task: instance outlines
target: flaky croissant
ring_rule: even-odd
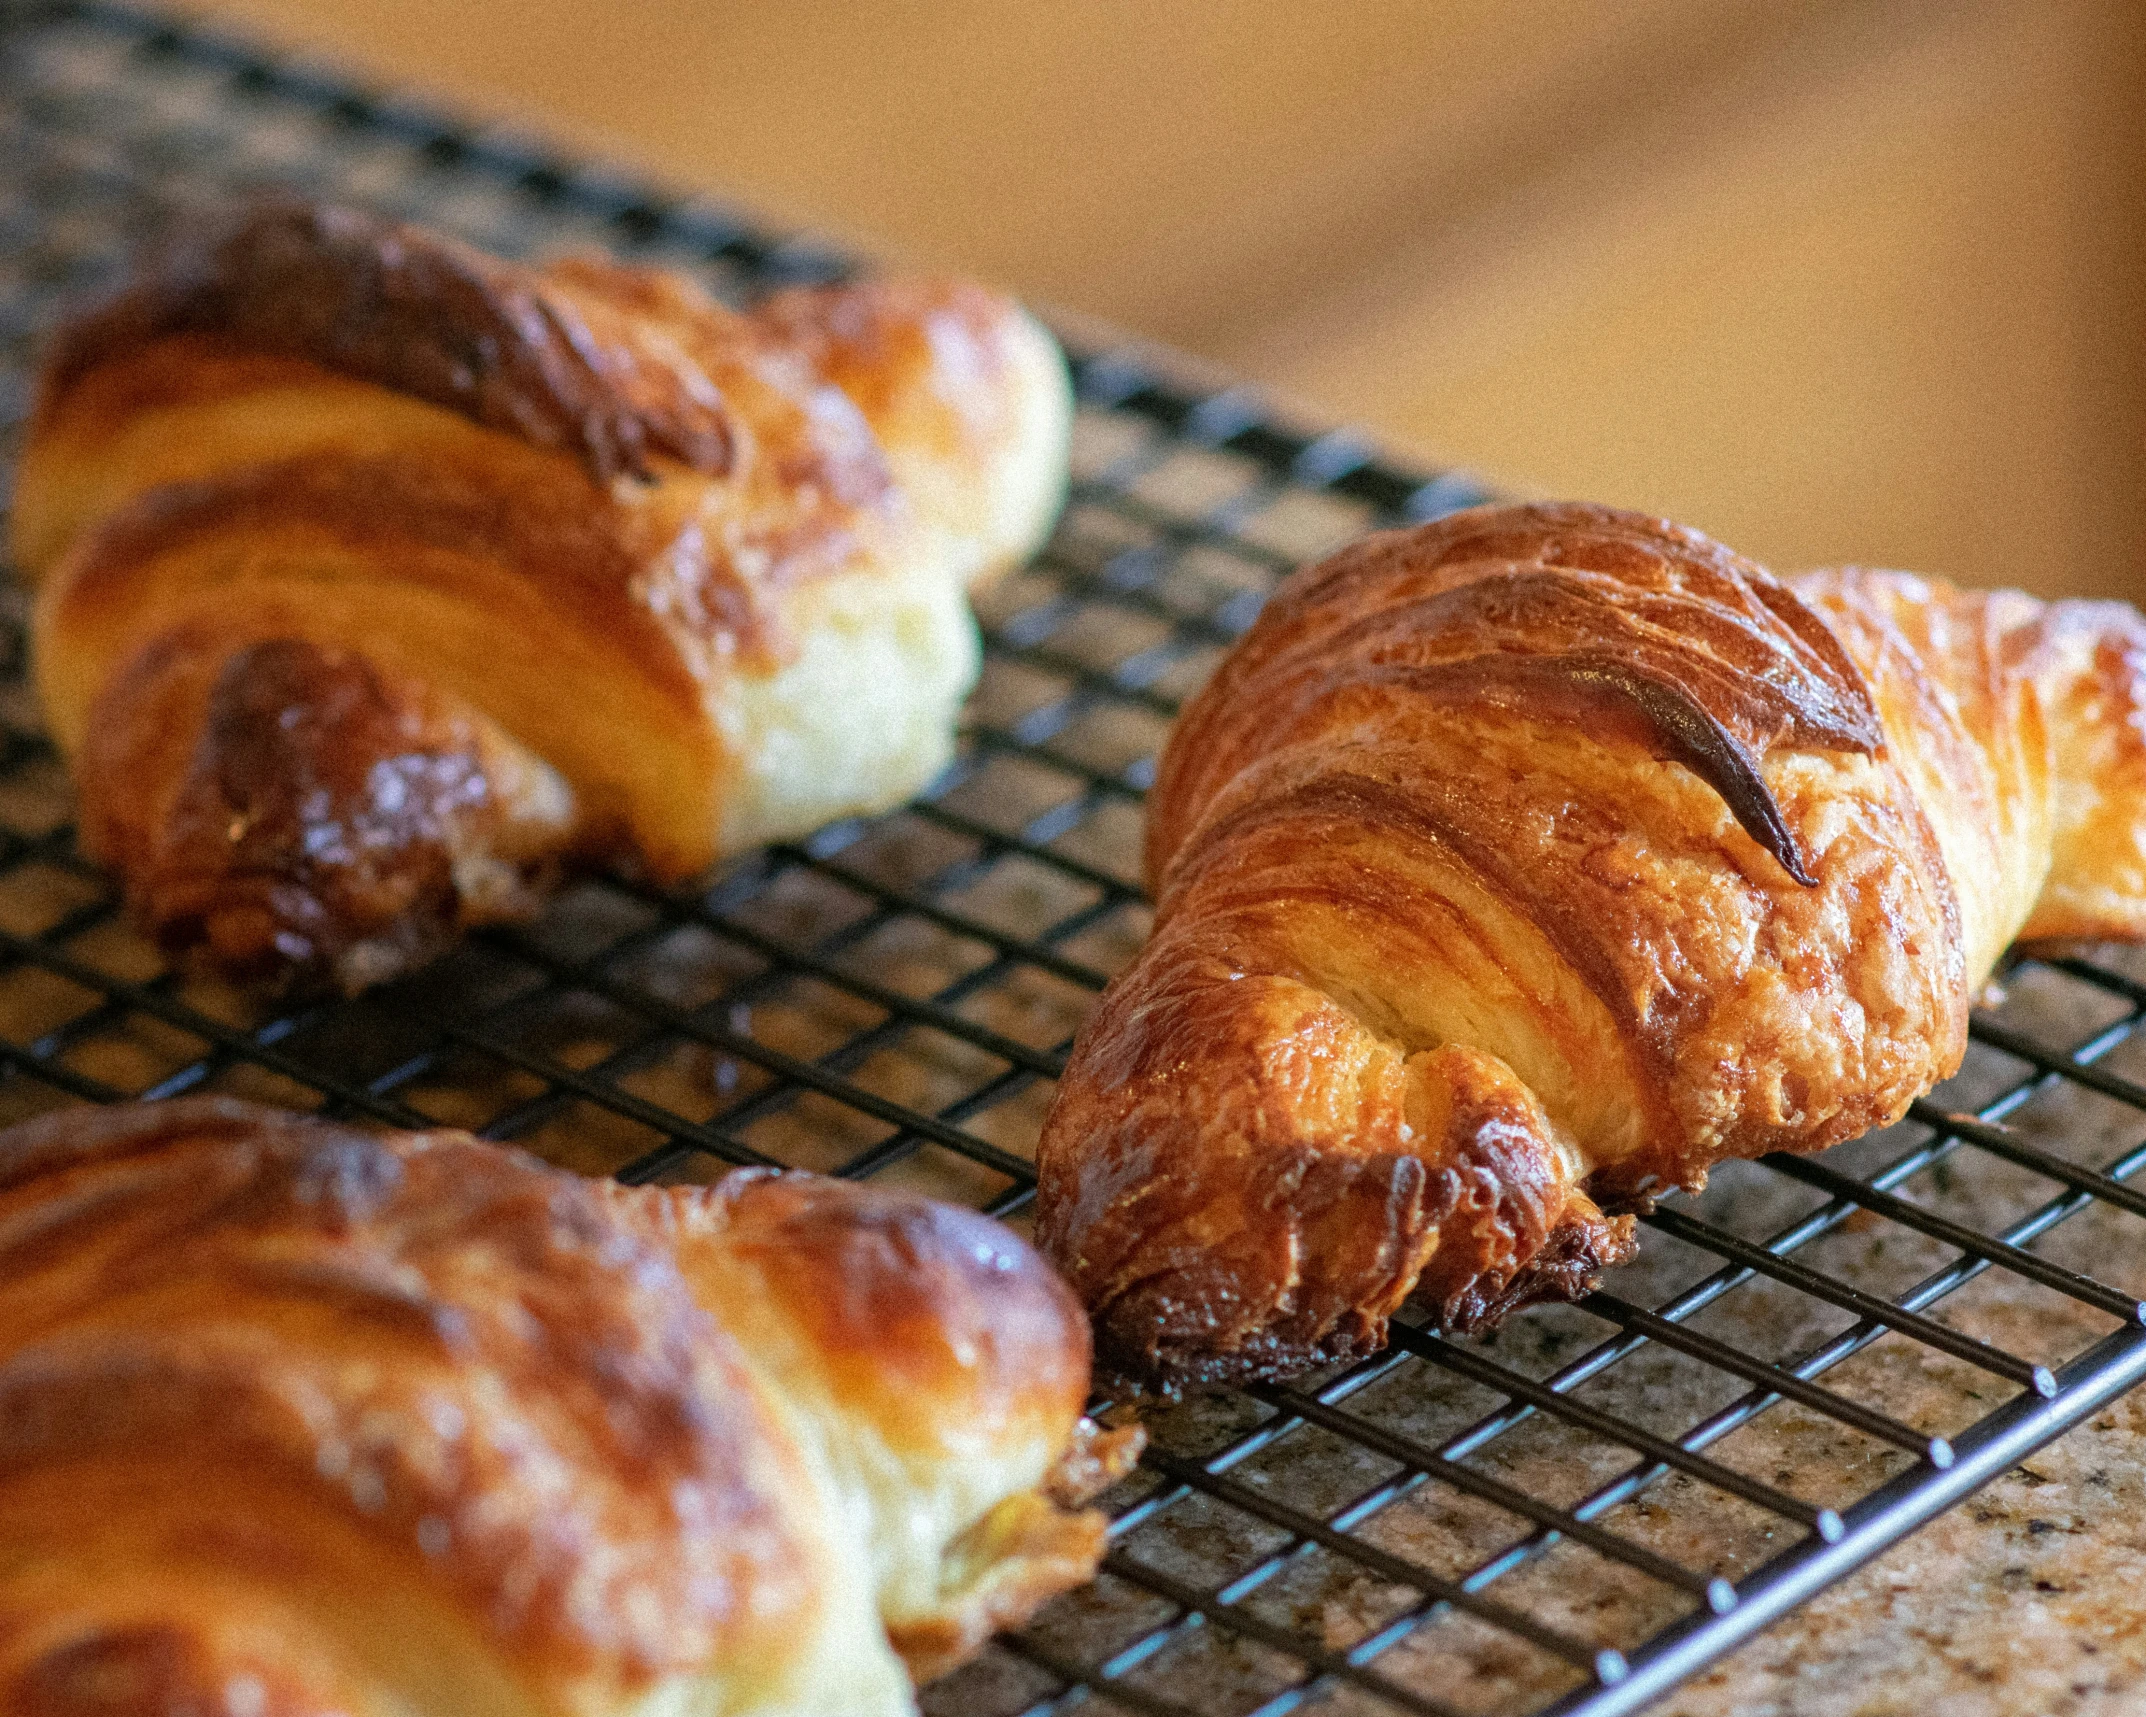
[[[1032,1251],[982,1216],[848,1183],[748,1170],[710,1189],[599,1186],[459,1133],[372,1135],[213,1098],[55,1115],[0,1136],[0,1711],[13,1716],[505,1717],[509,1713],[860,1717],[912,1711],[909,1687],[1094,1569],[1101,1518],[1060,1508],[1050,1493],[1121,1471],[1135,1433],[1096,1434],[1081,1418],[1090,1347],[1080,1310]]]
[[[1031,552],[1063,496],[1071,394],[1051,337],[1014,304],[961,283],[877,283],[780,293],[748,315],[721,308],[682,277],[582,258],[538,268],[497,261],[438,236],[345,212],[277,201],[170,244],[117,299],[62,331],[46,361],[16,484],[12,552],[39,589],[35,676],[53,732],[79,772],[84,842],[121,872],[132,904],[166,942],[236,971],[363,987],[428,956],[461,924],[516,913],[563,856],[633,864],[659,879],[683,878],[727,853],[900,801],[942,767],[980,658],[963,592]]]
[[[1535,1298],[1576,1295],[1634,1245],[1629,1210],[1728,1157],[1819,1149],[1892,1121],[1962,1059],[1970,998],[2014,937],[2146,937],[2146,623],[2128,607],[1967,592],[1901,574],[1846,569],[1783,584],[1693,531],[1596,506],[1486,508],[1366,541],[1288,580],[1171,734],[1149,807],[1147,865],[1159,908],[1153,936],[1079,1034],[1039,1147],[1038,1238],[1098,1319],[1100,1353],[1124,1372],[1160,1383],[1272,1376],[1371,1351],[1410,1294],[1462,1330]]]

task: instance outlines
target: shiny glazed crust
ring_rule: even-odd
[[[166,940],[244,973],[363,987],[421,957],[459,924],[520,910],[562,861],[622,862],[677,879],[729,852],[899,801],[941,768],[979,655],[963,592],[1032,552],[1062,498],[1071,397],[1049,335],[1012,303],[960,282],[889,282],[783,292],[747,315],[721,308],[683,278],[579,257],[531,268],[349,212],[277,201],[242,211],[145,258],[134,285],[54,338],[23,453],[12,520],[14,558],[38,584],[35,675],[54,735],[78,765],[90,848],[123,871],[133,903]],[[385,831],[403,815],[399,775],[457,779],[456,810],[429,815],[416,849]],[[203,844],[197,811],[244,775],[268,797],[225,804],[233,851]],[[363,744],[330,713],[355,701],[380,710]],[[317,806],[274,843],[263,832],[294,805]],[[260,661],[277,664],[278,700],[258,695]]]
[[[1064,1473],[1107,1480],[1131,1451],[1081,1422],[1090,1348],[1081,1312],[1035,1254],[982,1217],[815,1176],[740,1175],[710,1190],[601,1187],[456,1132],[377,1136],[214,1098],[56,1115],[0,1137],[0,1714],[47,1717],[243,1710],[283,1717],[523,1713],[881,1714],[912,1710],[905,1667],[932,1672],[1094,1569],[1102,1525],[1046,1495]]]
[[[1634,1244],[1628,1211],[1727,1157],[1819,1149],[1887,1123],[1960,1062],[1970,996],[2014,937],[2146,937],[2146,624],[2129,608],[1964,592],[1896,573],[1839,570],[1784,584],[1692,531],[1604,507],[1486,508],[1366,541],[1288,580],[1172,733],[1150,805],[1148,861],[1158,923],[1080,1034],[1039,1147],[1038,1238],[1096,1316],[1103,1359],[1150,1384],[1276,1376],[1373,1350],[1411,1295],[1461,1330],[1534,1298],[1576,1297]]]

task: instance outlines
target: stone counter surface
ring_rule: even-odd
[[[2146,1392],[2134,1390],[1651,1708],[1662,1717],[2078,1717],[2146,1712]],[[2087,1345],[2113,1322],[2001,1271],[1992,1271],[1940,1306],[1946,1321],[2054,1363]],[[2146,1115],[2069,1087],[2037,1098],[2012,1119],[2017,1134],[2075,1162],[2100,1166],[2146,1139]],[[2146,1223],[2097,1205],[2031,1248],[2132,1293],[2146,1291]],[[1934,1203],[1989,1229],[2055,1190],[2052,1183],[1963,1150]],[[2029,968],[2015,985],[2004,1012],[2050,1042],[2081,1043],[2103,1020],[2071,982]],[[1945,1406],[1902,1367],[1882,1384],[1876,1401],[1918,1426],[1938,1430]],[[1945,1095],[1961,1108],[1982,1100],[2007,1069],[1978,1050]],[[2137,1038],[2118,1045],[2099,1065],[2138,1079],[2146,1056]],[[2137,972],[2140,955],[2102,951],[2103,962]]]
[[[2100,1717],[2146,1712],[2146,1396],[2134,1392],[1651,1708],[1662,1717]]]

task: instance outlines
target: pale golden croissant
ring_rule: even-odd
[[[34,636],[36,678],[53,732],[79,771],[84,843],[121,872],[134,907],[164,939],[232,969],[364,986],[426,957],[460,924],[518,912],[561,855],[633,864],[661,880],[688,876],[720,855],[900,801],[942,767],[980,657],[963,591],[1031,552],[1063,496],[1071,394],[1050,336],[1014,304],[961,283],[878,283],[781,293],[749,315],[724,310],[681,277],[580,258],[534,269],[345,211],[274,202],[170,246],[115,301],[61,332],[46,363],[16,486],[13,554],[40,589]]]
[[[937,1672],[1095,1567],[1102,1522],[1052,1499],[1122,1471],[1137,1432],[1098,1434],[1082,1418],[1090,1340],[1078,1307],[1033,1252],[988,1219],[912,1197],[804,1175],[741,1172],[710,1190],[599,1186],[457,1132],[381,1136],[212,1098],[50,1116],[0,1137],[0,1712],[70,1717],[186,1712],[314,1717],[503,1717],[528,1713],[823,1717],[911,1712],[910,1676]]]
[[[2146,623],[2128,607],[1965,592],[1896,573],[1840,570],[1784,585],[1692,531],[1601,507],[1486,508],[1366,541],[1287,581],[1171,735],[1150,805],[1147,855],[1157,926],[1079,1035],[1040,1144],[1039,1239],[1098,1319],[1100,1352],[1124,1371],[1159,1382],[1271,1376],[1372,1350],[1411,1293],[1461,1329],[1535,1298],[1576,1295],[1634,1244],[1629,1210],[1728,1157],[1819,1149],[1889,1122],[1962,1059],[1970,998],[2014,937],[2146,937]]]

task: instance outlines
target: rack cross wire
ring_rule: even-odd
[[[1817,1158],[1732,1165],[1649,1216],[1646,1255],[1576,1307],[1536,1308],[1477,1343],[1403,1326],[1389,1354],[1326,1375],[1149,1410],[1151,1452],[1118,1491],[1103,1574],[922,1696],[940,1717],[1118,1708],[1161,1717],[1279,1717],[1282,1712],[1612,1714],[1636,1709],[2146,1377],[2138,1282],[2146,1155],[2146,963],[2106,954],[2017,960],[1975,1023],[1966,1067],[1896,1128]],[[756,853],[678,892],[590,878],[531,926],[486,932],[414,978],[360,999],[289,1010],[171,969],[126,926],[110,882],[75,851],[69,791],[24,682],[21,596],[0,613],[0,1120],[65,1103],[217,1090],[398,1125],[460,1124],[588,1172],[675,1180],[768,1162],[911,1185],[1023,1221],[1037,1127],[1078,1019],[1147,923],[1135,869],[1141,798],[1169,720],[1289,569],[1374,526],[1430,517],[1484,497],[1464,475],[1401,472],[1355,438],[1286,428],[1245,391],[1201,385],[1137,349],[1079,348],[1073,500],[1046,553],[983,600],[988,659],[955,766],[909,807]],[[847,258],[557,153],[144,12],[0,1],[0,467],[16,450],[38,336],[67,303],[111,281],[131,246],[186,205],[279,185],[427,221],[509,254],[581,243],[687,269],[731,299],[848,270]]]

